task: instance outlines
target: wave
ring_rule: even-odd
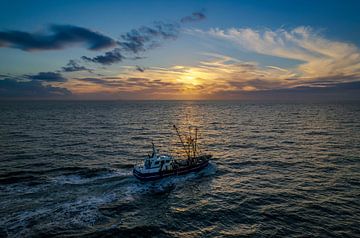
[[[103,179],[115,177],[125,177],[130,175],[130,171],[121,169],[109,168],[96,168],[74,167],[65,167],[63,168],[57,168],[45,170],[35,171],[19,171],[11,172],[0,175],[0,185],[4,185],[20,183],[30,183],[33,185],[44,183],[50,181],[57,181],[64,184],[67,183],[79,184],[94,181],[99,179]]]
[[[105,179],[116,178],[123,178],[131,176],[131,172],[127,170],[115,169],[106,169],[104,170],[92,170],[84,172],[84,171],[68,174],[58,176],[53,178],[52,180],[59,184],[83,184]]]
[[[64,227],[67,229],[77,229],[92,226],[101,220],[101,214],[98,209],[102,205],[112,202],[117,199],[116,194],[111,193],[97,196],[82,197],[74,201],[62,203],[22,212],[16,213],[3,218],[2,219],[7,228],[7,232],[10,236],[17,237],[37,237],[41,235],[35,232],[40,230],[44,234],[50,234],[54,235],[63,233]]]

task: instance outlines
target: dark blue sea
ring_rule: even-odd
[[[0,237],[359,237],[360,231],[360,103],[352,102],[324,103],[281,103],[213,101],[110,101],[106,102],[92,101],[20,101],[16,102],[2,101],[0,105]],[[151,142],[155,142],[163,153],[176,153],[177,137],[172,127],[175,123],[186,133],[188,125],[199,126],[201,150],[214,155],[209,166],[201,172],[150,182],[141,182],[132,177],[132,167],[151,151]]]

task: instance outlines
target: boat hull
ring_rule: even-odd
[[[197,165],[174,169],[174,170],[158,172],[154,173],[141,173],[135,169],[133,169],[133,175],[138,179],[142,181],[152,181],[160,179],[171,176],[182,175],[187,174],[193,172],[197,172],[203,169],[208,166],[209,162],[210,161],[206,160],[201,163],[197,164]]]

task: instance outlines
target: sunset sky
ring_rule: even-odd
[[[229,99],[233,100],[260,99],[360,99],[360,1],[186,1],[69,1],[30,1],[2,0],[0,4],[0,99],[7,99],[171,99]]]

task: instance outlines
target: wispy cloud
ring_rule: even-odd
[[[299,78],[309,78],[340,75],[344,76],[356,74],[360,75],[360,51],[355,45],[348,43],[331,40],[327,39],[309,27],[298,27],[291,30],[279,29],[274,31],[266,29],[262,30],[256,30],[249,28],[233,28],[225,30],[219,29],[212,29],[208,31],[194,30],[195,32],[227,41],[233,42],[234,46],[238,47],[244,50],[255,52],[261,54],[290,59],[298,60],[302,62],[296,69],[291,69],[297,74]]]
[[[69,86],[71,86],[76,95],[88,96],[89,95],[105,95],[118,98],[129,99],[161,99],[169,95],[174,94],[181,91],[182,85],[178,83],[172,82],[166,82],[162,80],[158,79],[153,79],[138,77],[127,77],[123,78],[111,77],[97,77],[93,78],[77,78],[68,83]]]

